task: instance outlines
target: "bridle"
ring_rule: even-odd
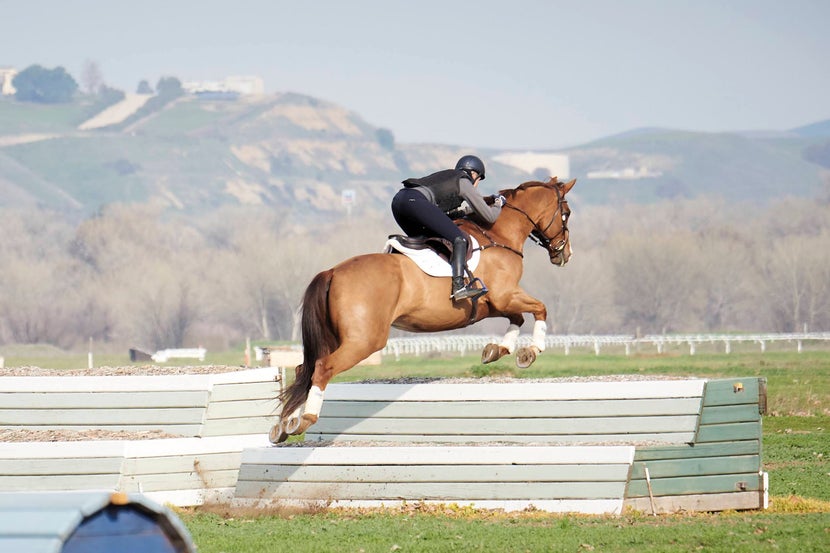
[[[506,202],[503,206],[514,210],[524,215],[533,226],[529,238],[539,245],[548,250],[552,258],[557,255],[562,255],[564,249],[567,243],[567,234],[568,230],[567,225],[568,214],[564,213],[563,206],[566,201],[558,185],[546,183],[538,183],[533,186],[542,186],[548,188],[553,188],[557,194],[557,208],[552,215],[550,220],[546,226],[542,228],[522,209]],[[553,224],[556,218],[558,214],[562,221],[562,226],[559,232],[553,236],[548,236],[547,231]],[[561,263],[564,265],[564,256]]]

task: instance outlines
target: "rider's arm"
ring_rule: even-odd
[[[502,207],[495,205],[489,205],[485,202],[484,197],[480,195],[470,180],[462,178],[459,183],[459,191],[460,195],[467,203],[471,214],[482,222],[488,224],[493,224],[496,220],[501,212]]]

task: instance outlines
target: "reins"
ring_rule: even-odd
[[[522,209],[508,202],[505,203],[504,206],[520,213],[531,223],[533,229],[528,236],[535,243],[550,251],[552,242],[558,237],[563,236],[553,247],[553,251],[558,253],[564,249],[566,242],[564,235],[567,231],[567,221],[563,219],[562,229],[554,236],[549,238],[545,234],[555,220],[557,214],[562,214],[563,196],[558,186],[545,183],[538,183],[533,186],[542,186],[548,188],[554,188],[557,194],[557,208],[553,213],[549,222],[543,229]],[[499,247],[510,251],[523,258],[522,251],[496,241],[480,226],[472,221],[468,221],[478,228],[482,235],[490,241],[490,243],[478,247],[480,251],[495,247]]]

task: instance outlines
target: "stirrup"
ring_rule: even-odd
[[[455,301],[458,301],[466,299],[472,299],[474,300],[488,292],[487,288],[479,278],[475,278],[465,286],[453,292],[451,299]],[[472,286],[476,283],[480,284],[480,288],[475,288]]]

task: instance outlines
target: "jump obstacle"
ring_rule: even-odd
[[[333,384],[328,387],[319,422],[307,432],[304,443],[243,450],[234,501],[250,504],[295,504],[333,506],[393,506],[406,502],[451,503],[509,510],[532,508],[554,512],[621,513],[628,508],[646,512],[705,511],[766,508],[767,504],[767,478],[761,463],[761,417],[766,405],[766,380],[753,378],[731,380],[638,380],[559,382],[520,381],[476,383],[360,384]]]
[[[513,510],[531,508],[557,512],[619,513],[628,507],[646,512],[695,511],[765,508],[768,488],[761,463],[761,417],[766,405],[765,379],[694,380],[530,381],[330,384],[320,419],[306,435],[306,443],[267,447],[267,430],[278,414],[279,371],[273,368],[212,375],[125,377],[3,377],[0,398],[0,430],[159,430],[182,437],[166,439],[0,443],[0,491],[106,490],[142,493],[157,501],[189,506],[208,500],[228,500],[245,504],[288,503],[307,505],[382,506],[421,501]]]

